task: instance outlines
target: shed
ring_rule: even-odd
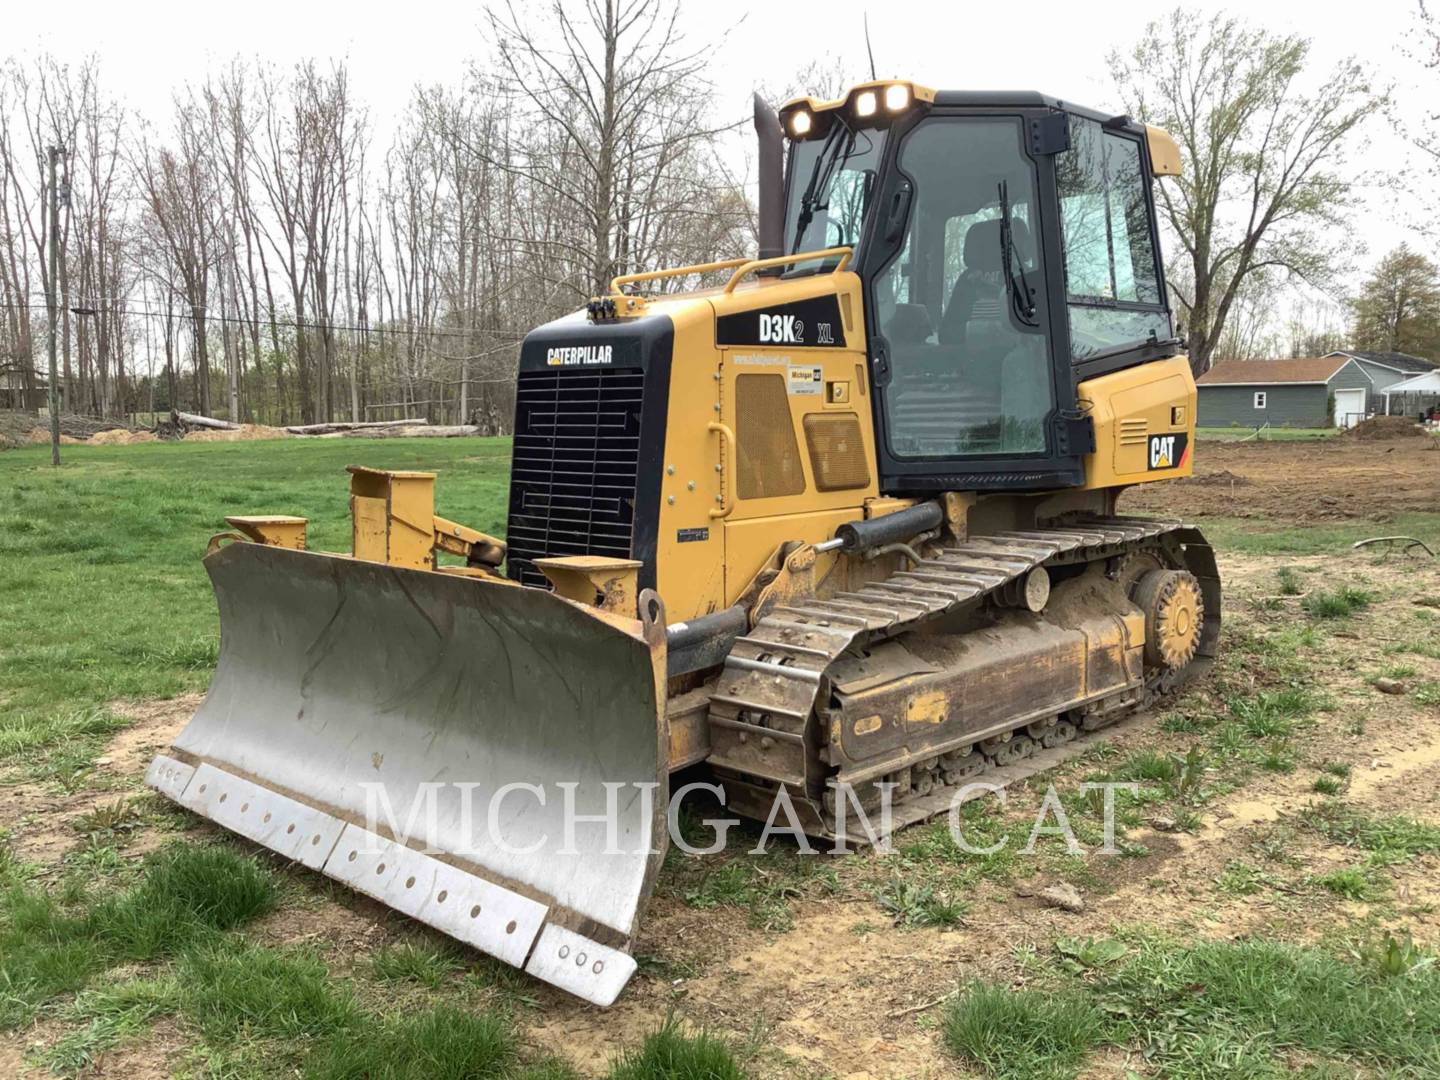
[[[1406,416],[1418,419],[1429,417],[1440,404],[1440,370],[1433,370],[1389,385],[1383,392],[1384,406],[1383,410],[1386,415]]]
[[[1264,425],[1310,428],[1334,426],[1350,427],[1372,413],[1373,380],[1353,356],[1340,355],[1314,358],[1221,362],[1198,378],[1198,425],[1207,427],[1256,426]]]
[[[1372,351],[1338,350],[1326,355],[1330,357],[1352,357],[1370,377],[1373,387],[1368,407],[1370,413],[1384,411],[1383,392],[1394,384],[1420,374],[1436,370],[1440,365],[1420,357],[1396,351]]]

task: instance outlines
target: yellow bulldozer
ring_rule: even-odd
[[[1003,783],[1045,767],[1189,677],[1216,652],[1221,593],[1213,552],[1194,527],[1117,515],[1123,488],[1190,475],[1197,392],[1167,304],[1151,179],[1179,173],[1178,147],[1164,131],[1035,93],[935,91],[908,81],[867,81],[835,101],[793,100],[775,112],[758,99],[759,257],[620,276],[583,310],[532,331],[520,350],[506,540],[486,536],[435,514],[434,475],[351,468],[352,551],[307,551],[304,517],[234,517],[204,559],[220,606],[221,650],[212,686],[196,716],[147,774],[151,787],[223,826],[591,1002],[610,1004],[636,968],[629,950],[666,847],[670,776],[703,762],[728,809],[769,822],[778,804],[812,838],[864,839],[855,822],[880,806],[897,827],[943,812],[974,777]],[[724,284],[675,292],[711,273]]]

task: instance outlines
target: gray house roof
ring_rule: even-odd
[[[1439,364],[1426,359],[1399,352],[1338,350],[1328,355],[1350,357],[1359,359],[1408,374],[1421,374],[1440,368]]]

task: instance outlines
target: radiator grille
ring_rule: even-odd
[[[508,533],[510,576],[528,585],[547,586],[548,580],[533,564],[535,558],[586,554],[631,558],[645,373],[637,368],[560,369],[520,372],[517,383],[517,412],[513,446]]]
[[[870,481],[867,461],[857,414],[852,413],[809,413],[803,420],[816,489],[821,491],[842,490],[867,487]]]
[[[740,374],[735,381],[735,402],[738,482],[738,495],[742,499],[795,495],[805,491],[805,481],[797,448],[785,377],[778,374]]]

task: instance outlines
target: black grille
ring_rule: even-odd
[[[510,577],[526,584],[544,586],[549,582],[533,563],[534,558],[588,554],[631,558],[645,373],[637,368],[558,369],[519,372],[510,493],[508,536]]]

